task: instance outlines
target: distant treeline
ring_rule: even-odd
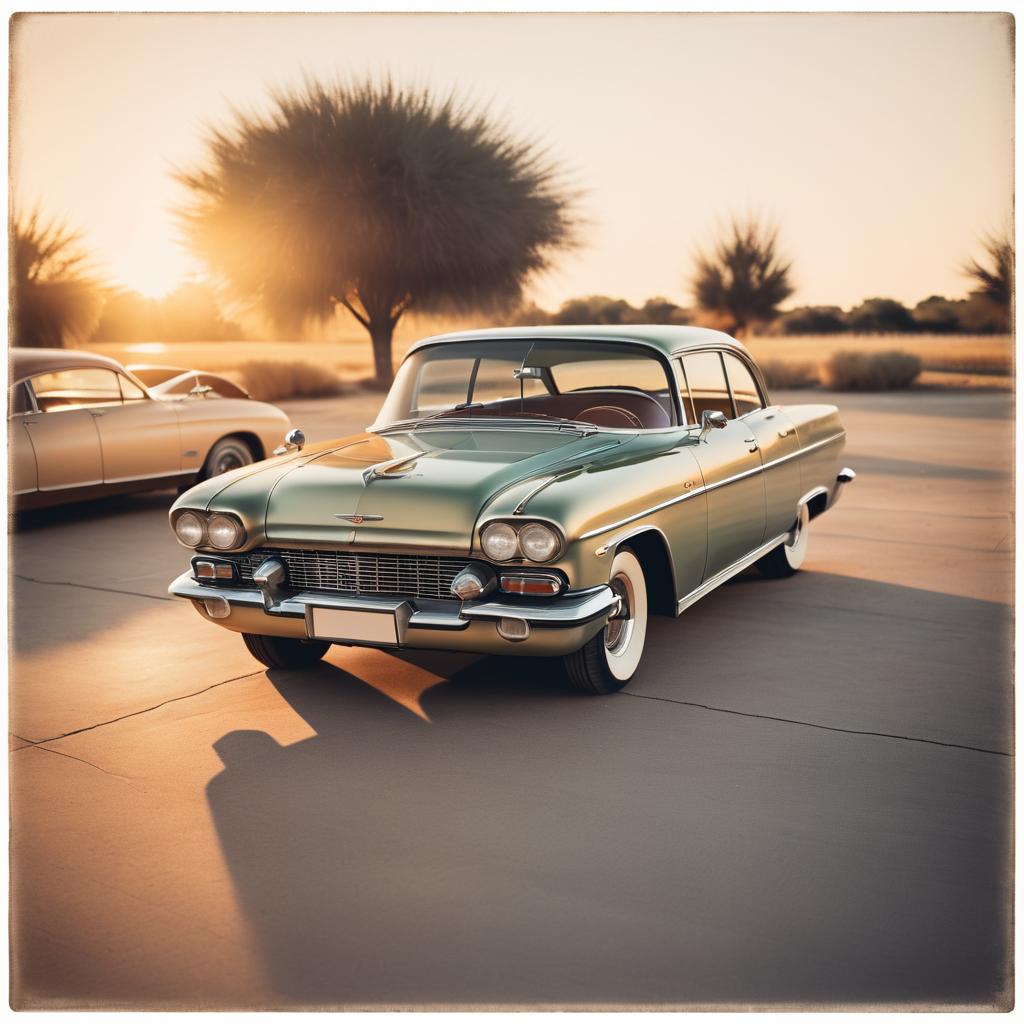
[[[994,334],[1007,332],[1009,327],[1005,310],[984,295],[973,294],[966,298],[953,300],[935,294],[911,307],[891,298],[870,298],[848,310],[835,306],[806,306],[780,312],[774,320],[755,325],[755,333],[771,335],[797,335],[849,333],[889,333]],[[519,311],[507,321],[512,324],[693,324],[719,327],[714,317],[702,311],[679,306],[664,297],[651,298],[641,305],[633,306],[625,300],[599,295],[569,299],[554,313],[533,305]]]

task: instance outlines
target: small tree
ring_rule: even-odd
[[[973,281],[977,287],[970,294],[992,304],[998,312],[1003,329],[1010,329],[1012,317],[1015,259],[1014,243],[1009,235],[989,235],[982,244],[988,259],[987,265],[974,259],[965,263],[962,268],[964,275]]]
[[[1015,254],[1013,242],[1009,236],[990,235],[982,243],[989,262],[987,266],[977,260],[972,259],[963,265],[963,273],[976,284],[976,291],[1008,311],[1012,302]]]
[[[370,333],[377,381],[385,385],[392,377],[391,347],[395,326],[408,308],[429,312],[463,312],[514,307],[532,275],[547,268],[555,251],[571,244],[574,232],[570,195],[559,182],[555,167],[531,144],[513,140],[495,121],[451,98],[439,100],[426,91],[366,82],[350,86],[310,84],[299,92],[277,94],[267,117],[236,114],[231,128],[208,135],[206,166],[179,176],[192,193],[192,203],[181,212],[190,246],[236,298],[258,303],[281,328],[293,327],[308,318],[327,319],[342,305]]]
[[[790,282],[791,262],[778,255],[777,228],[763,226],[754,218],[745,221],[733,220],[726,237],[709,252],[698,252],[692,292],[700,309],[723,319],[733,333],[743,333],[751,323],[772,321],[778,313],[778,306],[794,292]]]
[[[89,256],[81,246],[81,234],[59,221],[44,219],[39,209],[26,214],[15,211],[11,213],[10,252],[10,293],[12,340],[15,345],[42,347],[62,347],[68,342],[83,342],[95,327],[103,301],[102,285],[91,268]]]

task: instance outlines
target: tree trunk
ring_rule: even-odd
[[[392,348],[392,341],[396,321],[389,317],[381,317],[370,320],[368,328],[370,334],[374,359],[375,383],[383,389],[389,388],[393,379]]]

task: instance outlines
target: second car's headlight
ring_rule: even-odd
[[[200,515],[191,511],[186,511],[179,516],[174,524],[174,530],[179,541],[185,546],[194,548],[200,545],[204,536],[204,521]]]
[[[560,543],[558,536],[552,529],[540,523],[533,523],[523,528],[519,534],[519,543],[524,556],[534,562],[545,562],[551,559],[558,550]]]
[[[483,550],[487,557],[496,561],[507,561],[516,555],[518,548],[518,537],[516,531],[507,524],[498,522],[488,525],[481,534],[481,542]]]
[[[207,536],[212,547],[224,550],[240,546],[244,539],[245,533],[240,523],[231,517],[224,514],[214,514],[207,523]]]

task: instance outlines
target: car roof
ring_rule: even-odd
[[[89,367],[99,367],[123,371],[124,367],[114,359],[99,354],[69,349],[62,349],[16,347],[11,349],[10,377],[11,383],[41,374],[67,369]]]
[[[470,340],[506,340],[519,338],[554,339],[565,341],[611,340],[638,343],[657,349],[663,354],[670,355],[710,346],[731,348],[749,355],[742,344],[723,332],[700,327],[671,325],[561,325],[551,326],[498,327],[449,333],[423,339],[411,347],[409,353],[430,345]]]

